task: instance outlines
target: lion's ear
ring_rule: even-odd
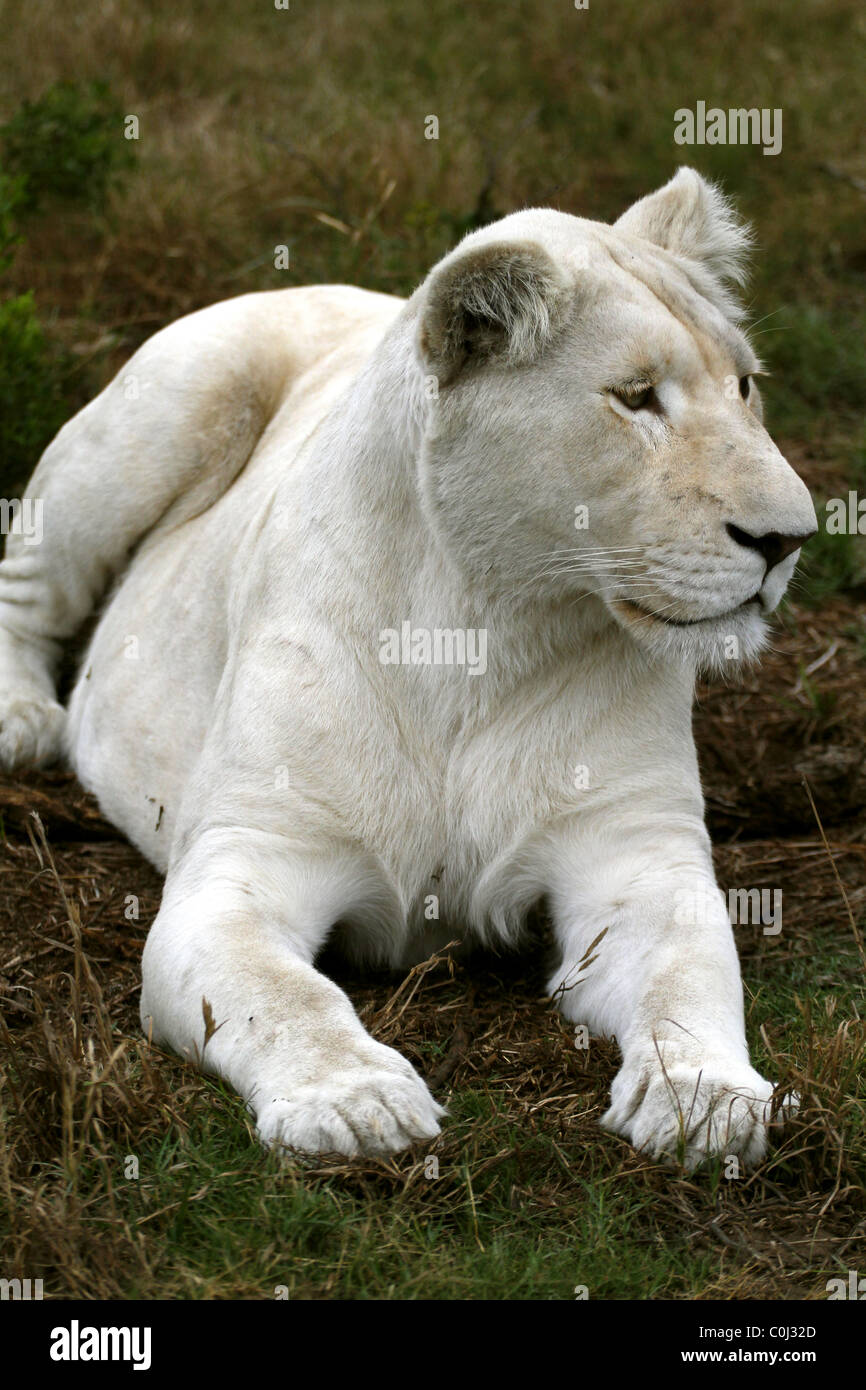
[[[748,228],[740,222],[728,201],[719,189],[690,167],[684,165],[665,186],[635,203],[614,225],[617,230],[641,237],[676,255],[681,255],[702,264],[718,278],[742,284],[745,277],[745,261],[751,245],[751,235]]]
[[[498,358],[512,365],[522,365],[537,359],[553,330],[568,289],[567,279],[543,247],[531,241],[486,243],[457,250],[432,271],[422,301],[418,341],[421,356],[443,383],[453,379],[468,361]]]

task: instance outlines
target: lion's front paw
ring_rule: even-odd
[[[440,1132],[439,1119],[446,1113],[408,1062],[393,1052],[396,1063],[374,1062],[337,1071],[320,1081],[306,1083],[283,1094],[263,1093],[253,1101],[257,1114],[257,1133],[264,1144],[271,1147],[288,1147],[312,1153],[334,1152],[350,1156],[381,1156],[398,1152],[421,1140],[431,1140]]]
[[[774,1086],[743,1062],[709,1059],[703,1066],[669,1060],[662,1066],[657,1057],[624,1065],[611,1086],[611,1104],[601,1121],[604,1127],[624,1136],[637,1148],[653,1156],[678,1160],[691,1170],[707,1157],[736,1155],[748,1166],[761,1161],[767,1146],[767,1126],[774,1118],[781,1119],[796,1108],[796,1099],[790,1096],[774,1111]]]
[[[56,760],[60,753],[66,713],[60,704],[44,695],[27,693],[8,688],[0,689],[0,768],[10,771],[22,767],[42,767]]]

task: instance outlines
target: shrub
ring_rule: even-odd
[[[0,274],[10,268],[14,254],[14,249],[21,240],[16,223],[16,217],[25,197],[25,181],[22,176],[12,177],[0,171]]]
[[[104,204],[109,185],[134,162],[134,153],[123,132],[123,113],[104,82],[80,84],[64,81],[53,84],[36,101],[24,103],[16,114],[0,128],[5,172],[22,179],[22,212],[36,211],[49,198],[83,203],[97,210]]]
[[[13,496],[32,471],[42,451],[62,424],[67,412],[61,389],[61,373],[57,352],[49,345],[35,312],[32,291],[0,304],[0,496]]]

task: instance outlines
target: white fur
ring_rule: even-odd
[[[696,669],[759,650],[765,612],[778,603],[797,556],[771,570],[725,528],[804,535],[815,527],[810,496],[762,429],[756,392],[748,405],[725,387],[757,365],[720,276],[734,274],[746,241],[725,203],[690,170],[610,227],[547,210],[525,210],[470,236],[434,270],[408,302],[337,286],[245,296],[190,316],[160,332],[46,450],[29,490],[44,501],[44,543],[9,542],[0,574],[0,757],[8,766],[46,760],[60,751],[63,718],[51,681],[58,650],[116,580],[82,666],[62,738],[67,757],[112,820],[166,873],[165,897],[144,949],[142,1018],[154,1037],[229,1079],[253,1107],[263,1140],[313,1150],[388,1152],[436,1133],[442,1112],[407,1061],[368,1037],[345,996],[313,963],[330,930],[352,954],[405,964],[458,932],[493,943],[514,941],[528,908],[547,899],[562,960],[550,982],[568,1018],[617,1037],[624,1057],[604,1123],[651,1153],[737,1152],[752,1161],[764,1151],[770,1086],[748,1064],[737,954],[721,895],[715,887],[689,715]],[[382,665],[379,634],[408,620],[415,628],[487,629],[487,670],[481,676],[455,665]],[[610,390],[640,372],[652,373],[660,410],[629,410]],[[697,914],[677,912],[685,894],[710,905]],[[575,530],[575,506],[588,506],[589,529]],[[592,964],[580,968],[589,944],[604,930]],[[218,1031],[204,1039],[208,1008]]]

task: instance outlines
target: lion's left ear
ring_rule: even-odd
[[[459,248],[433,269],[423,293],[418,340],[420,354],[443,384],[454,378],[466,362],[497,358],[512,365],[523,365],[538,358],[554,327],[568,289],[567,279],[541,245],[531,241],[506,241]]]
[[[683,166],[665,186],[635,203],[614,225],[616,229],[645,239],[676,255],[681,255],[702,264],[718,278],[742,284],[745,278],[745,263],[752,239],[749,230],[738,218],[723,193],[691,167]]]

